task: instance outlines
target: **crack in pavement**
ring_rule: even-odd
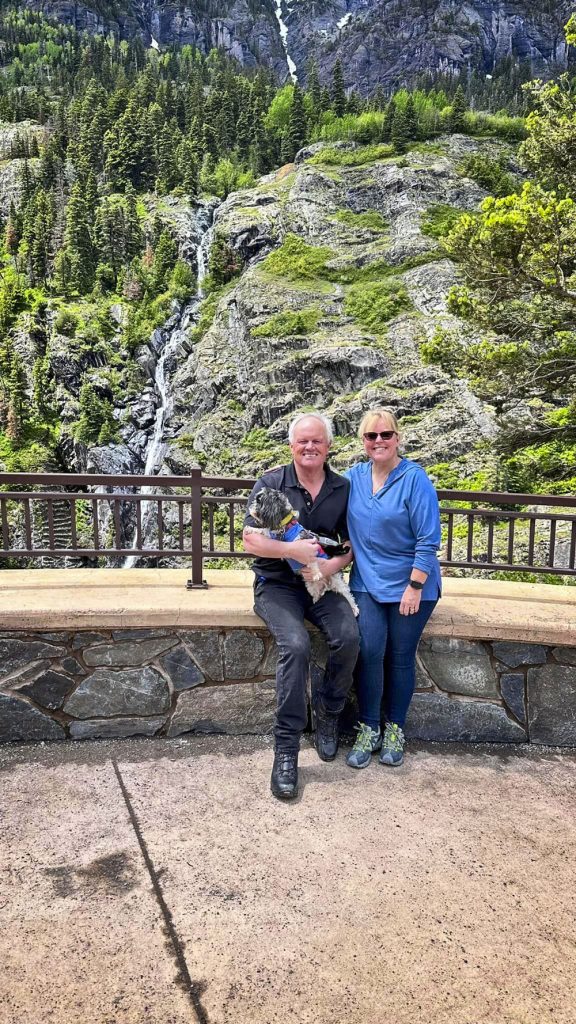
[[[163,916],[177,966],[181,983],[189,998],[195,1014],[197,1024],[209,1024],[208,1017],[200,998],[201,986],[191,978],[185,956],[183,946],[176,929],[171,912],[165,900],[160,883],[160,876],[154,865],[146,845],[139,822],[116,760],[112,758],[111,762],[115,772],[144,861],[152,883],[154,894]]]

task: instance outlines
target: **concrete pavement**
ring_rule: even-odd
[[[306,741],[301,757],[301,797],[291,805],[274,801],[268,790],[271,755],[268,739],[217,736],[4,747],[0,751],[0,1021],[4,1024],[345,1024],[572,1024],[576,1018],[575,821],[576,751],[414,744],[401,770],[372,765],[361,773],[346,768],[343,752],[334,764],[322,764]]]

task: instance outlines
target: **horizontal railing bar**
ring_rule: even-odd
[[[569,522],[576,520],[576,514],[570,513],[522,512],[482,508],[480,509],[465,509],[449,507],[440,507],[440,516],[450,514],[471,517],[500,519],[506,522],[512,520],[522,519],[529,521],[533,519],[542,522],[556,521]]]
[[[481,492],[438,489],[437,494],[439,500],[485,501],[495,504],[509,504],[530,505],[534,504],[571,507],[576,506],[576,496],[570,495],[548,495],[507,492]]]
[[[570,576],[576,575],[576,569],[571,569],[567,567],[563,567],[542,565],[528,565],[520,563],[486,563],[479,561],[456,561],[439,559],[441,567],[458,568],[470,568],[491,571],[536,572]]]
[[[142,557],[159,557],[168,556],[189,557],[190,552],[179,548],[149,548],[139,549],[132,547],[128,548],[66,548],[20,549],[0,550],[0,558],[39,557],[71,557],[75,558],[88,557],[132,556]],[[234,554],[223,551],[217,552],[224,557],[228,557]],[[206,557],[206,551],[202,555]]]
[[[0,485],[16,483],[24,485],[47,484],[70,486],[128,486],[132,487],[151,486],[160,487],[173,486],[190,487],[192,476],[154,476],[132,475],[76,474],[0,473]],[[200,477],[199,482],[201,487],[221,487],[227,489],[251,489],[255,483],[254,479],[214,477]]]

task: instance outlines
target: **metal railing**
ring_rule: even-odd
[[[119,566],[143,558],[149,560],[190,558],[191,567],[190,587],[203,587],[203,567],[205,560],[250,558],[241,548],[241,519],[253,480],[204,476],[199,468],[184,476],[146,476],[0,473],[0,559],[70,562],[77,564],[100,564],[103,558]],[[442,566],[487,571],[508,571],[576,576],[576,496],[561,496],[443,490],[438,490],[443,526]]]

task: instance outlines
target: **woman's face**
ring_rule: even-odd
[[[363,439],[364,448],[368,458],[377,465],[386,466],[395,464],[397,460],[399,440],[397,432],[393,432],[389,438],[379,436],[381,432],[389,432],[394,431],[392,423],[386,419],[380,418],[370,423],[366,429]],[[378,434],[374,439],[366,435]]]

